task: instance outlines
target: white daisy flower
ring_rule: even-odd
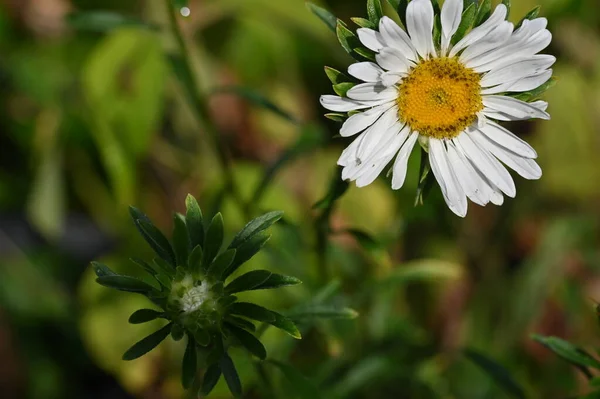
[[[382,17],[377,30],[362,28],[356,31],[362,44],[376,53],[376,62],[359,62],[348,67],[349,74],[364,82],[351,88],[345,97],[326,95],[321,97],[322,106],[334,112],[352,112],[341,128],[341,136],[358,136],[343,152],[337,163],[343,167],[342,179],[354,181],[360,187],[371,184],[394,157],[392,189],[400,189],[405,181],[408,159],[417,141],[428,152],[431,168],[450,209],[463,218],[467,212],[467,198],[480,205],[503,203],[503,194],[513,198],[516,194],[515,184],[504,164],[526,179],[539,179],[543,173],[535,161],[537,154],[531,146],[500,125],[496,121],[515,121],[533,118],[550,119],[545,101],[528,103],[507,95],[536,89],[551,78],[555,56],[537,54],[550,44],[552,37],[545,18],[525,20],[519,28],[506,20],[507,8],[500,4],[484,23],[473,29],[453,46],[452,39],[459,27],[463,12],[463,0],[445,0],[441,12],[441,29],[439,43],[434,43],[434,10],[430,0],[411,0],[406,11],[407,33],[388,17]]]

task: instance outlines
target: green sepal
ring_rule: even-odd
[[[539,5],[535,7],[525,15],[521,21],[516,25],[515,30],[521,27],[521,26],[525,20],[531,20],[536,19],[539,15],[541,8]]]
[[[138,209],[130,205],[129,211],[136,227],[142,236],[156,253],[160,257],[169,263],[170,265],[175,266],[176,262],[175,255],[171,246],[167,239],[157,227],[153,225],[149,218]]]
[[[182,363],[182,384],[185,389],[189,389],[193,381],[197,372],[197,355],[195,342],[193,337],[188,334],[188,339]]]
[[[461,22],[460,23],[455,34],[451,37],[451,44],[454,45],[458,43],[462,39],[463,39],[467,32],[472,28],[474,23],[477,15],[477,6],[475,3],[471,3],[468,7],[466,7],[462,14]]]
[[[325,65],[324,69],[327,76],[330,81],[331,81],[332,85],[336,85],[337,84],[351,81],[352,79],[343,73],[333,68],[326,66]]]
[[[172,324],[171,333],[172,338],[176,341],[180,341],[183,337],[185,333],[185,331],[181,325],[177,323]]]
[[[234,325],[228,325],[227,328],[238,341],[251,353],[257,357],[262,360],[266,360],[267,353],[265,348],[263,344],[251,333]]]
[[[367,0],[367,11],[369,18],[369,19],[376,27],[377,25],[378,27],[380,19],[384,16],[383,11],[382,5],[380,0]]]
[[[125,352],[122,358],[127,361],[133,360],[138,358],[144,355],[153,349],[159,344],[170,334],[171,328],[172,323],[170,323],[153,333],[143,339],[135,344],[129,349]]]
[[[219,362],[220,367],[229,389],[232,394],[237,398],[241,397],[242,393],[242,387],[240,379],[234,364],[232,360],[227,353],[224,353]]]
[[[511,97],[527,102],[531,102],[539,98],[540,96],[557,83],[557,78],[553,77],[537,88],[533,90],[527,92],[515,94]]]
[[[228,250],[219,255],[210,266],[207,271],[207,275],[208,275],[216,279],[225,279],[227,276],[223,277],[225,273],[232,264],[235,258],[237,253],[237,249],[228,249]]]
[[[134,277],[118,275],[104,275],[96,279],[96,282],[106,287],[111,288],[122,291],[140,293],[147,293],[153,291],[155,288],[143,281]]]
[[[354,18],[350,18],[356,25],[362,28],[375,29],[377,29],[376,25],[368,19],[356,17],[352,17]]]
[[[338,20],[336,27],[336,34],[340,43],[347,53],[351,55],[355,54],[354,49],[362,46],[361,42],[356,35],[345,26],[342,22]]]
[[[191,248],[204,245],[204,234],[205,236],[202,211],[198,204],[197,200],[189,193],[185,200],[186,206],[186,214],[185,218],[188,235]]]
[[[206,330],[202,328],[198,328],[193,334],[196,341],[200,346],[208,346],[210,343],[210,335],[207,330]]]
[[[223,242],[224,232],[223,219],[221,213],[217,213],[213,218],[207,230],[204,244],[203,249],[203,264],[208,265],[212,262],[217,254],[218,254]]]
[[[482,0],[482,1],[479,6],[476,19],[475,20],[474,27],[480,26],[482,24],[489,18],[492,12],[492,1],[490,0]]]
[[[175,253],[176,257],[177,265],[187,268],[189,251],[189,241],[188,230],[186,224],[185,217],[179,213],[175,213],[173,219],[174,224],[172,240]]]
[[[338,94],[341,97],[345,97],[347,96],[347,92],[357,84],[349,82],[348,82],[345,82],[334,85],[333,84],[333,89],[337,95]]]
[[[361,46],[362,47],[358,47],[354,48],[354,52],[357,54],[361,57],[367,60],[372,62],[376,62],[376,55],[373,51]],[[357,60],[361,61],[363,60],[359,59]]]
[[[209,366],[206,371],[203,378],[202,386],[200,391],[202,395],[207,396],[214,388],[218,382],[222,374],[220,365],[218,363],[214,363]]]
[[[345,122],[348,117],[346,114],[336,113],[328,113],[324,115],[327,118],[333,121],[341,123]]]
[[[131,324],[139,324],[151,321],[161,317],[165,314],[165,313],[150,309],[140,309],[136,311],[129,317],[128,322]]]

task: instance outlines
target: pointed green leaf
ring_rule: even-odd
[[[267,281],[267,280],[272,274],[271,272],[264,270],[255,270],[244,274],[234,280],[229,284],[225,288],[225,292],[229,294],[245,291],[251,290],[263,283]]]
[[[201,390],[201,394],[206,396],[212,391],[218,382],[222,374],[220,366],[218,363],[216,363],[209,366],[204,375]]]
[[[549,336],[551,337],[546,337],[538,335],[533,335],[532,339],[541,344],[553,352],[560,357],[572,364],[581,368],[591,367],[600,370],[600,361],[593,357],[587,352],[573,344],[557,337]],[[590,375],[589,370],[587,373],[582,369],[587,375]]]
[[[237,327],[233,325],[229,325],[228,329],[248,351],[257,357],[262,360],[266,359],[267,353],[265,348],[263,344],[252,334],[243,329]]]
[[[482,0],[482,1],[479,6],[477,15],[474,26],[476,27],[481,25],[483,23],[490,17],[492,10],[492,1],[490,0]]]
[[[159,330],[151,334],[135,344],[131,348],[127,350],[123,356],[123,360],[127,360],[127,361],[136,359],[144,355],[153,349],[165,339],[169,334],[171,330],[171,322]]]
[[[244,263],[253,257],[257,253],[258,253],[270,238],[272,236],[265,232],[261,232],[252,236],[237,248],[233,261],[229,267],[222,273],[222,279],[224,280],[234,272]]]
[[[151,321],[163,316],[163,312],[158,311],[150,309],[139,309],[132,314],[129,319],[129,323],[134,324],[139,324]]]
[[[241,231],[237,233],[228,248],[237,248],[239,247],[250,239],[255,235],[265,230],[275,223],[280,220],[283,215],[283,211],[273,211],[256,218],[247,223]]]
[[[539,5],[535,7],[525,15],[523,19],[516,25],[515,30],[521,27],[521,26],[525,20],[531,20],[536,19],[539,15],[541,8]]]
[[[345,307],[330,305],[310,305],[308,306],[302,306],[287,313],[287,316],[296,321],[300,321],[318,319],[354,319],[359,315],[355,310]]]
[[[174,278],[176,274],[176,269],[162,258],[154,258],[153,261],[154,267],[158,270],[160,270],[160,274],[164,274],[166,276],[170,279]]]
[[[155,276],[160,273],[159,269],[138,258],[130,258],[130,260],[139,266],[148,273],[153,276]]]
[[[207,274],[217,279],[224,279],[227,277],[223,277],[224,273],[228,270],[235,258],[237,253],[236,249],[228,249],[228,250],[219,255],[210,266],[208,269]]]
[[[369,18],[370,21],[376,26],[378,26],[380,20],[383,16],[383,12],[382,5],[380,0],[367,0],[367,10]]]
[[[457,30],[453,36],[452,35],[451,44],[454,45],[460,41],[473,26],[475,22],[477,15],[477,4],[472,3],[463,11],[461,21]]]
[[[557,83],[557,78],[553,77],[537,88],[528,92],[520,93],[513,96],[515,98],[526,102],[533,101],[537,99],[544,93],[551,88]]]
[[[523,399],[526,397],[523,388],[518,384],[507,370],[501,365],[492,359],[478,352],[471,349],[466,349],[463,354],[470,360],[478,366],[492,378],[502,389],[515,398]]]
[[[226,316],[225,321],[240,328],[248,330],[253,332],[256,331],[256,326],[251,322],[245,319],[231,315],[227,315],[229,316]]]
[[[237,297],[233,295],[227,295],[229,296],[221,297],[218,301],[218,305],[224,308],[227,307],[233,303],[237,301]]]
[[[182,214],[175,213],[174,218],[173,243],[174,250],[176,255],[177,265],[182,267],[187,268],[188,264],[189,239],[188,235],[188,231],[185,220],[185,218]]]
[[[141,293],[147,293],[153,290],[154,288],[148,284],[143,281],[133,277],[128,276],[114,275],[106,275],[97,278],[95,281],[101,285],[121,291]]]
[[[224,232],[223,219],[221,213],[217,213],[213,218],[207,230],[204,244],[203,249],[203,264],[208,265],[213,261],[215,257],[218,253],[221,247],[223,242]]]
[[[350,19],[358,26],[362,28],[375,29],[377,29],[377,27],[374,23],[367,19],[363,18],[354,17]]]
[[[209,345],[210,341],[210,335],[205,329],[201,328],[200,328],[194,332],[194,337],[199,346],[205,346]]]
[[[94,262],[91,262],[92,267],[97,277],[110,276],[114,276],[118,274],[113,271],[107,266],[98,262],[92,261]]]
[[[228,309],[229,314],[237,315],[245,317],[251,319],[264,322],[270,323],[276,321],[276,315],[271,311],[265,308],[255,304],[246,302],[236,302],[231,305]]]
[[[301,334],[294,322],[290,319],[276,312],[272,312],[275,316],[275,320],[272,322],[267,322],[277,328],[285,332],[289,335],[296,339],[301,339]]]
[[[136,208],[132,206],[129,207],[130,213],[136,227],[143,237],[155,252],[159,256],[173,266],[175,266],[175,255],[169,242],[159,229],[153,225],[146,215]]]
[[[337,19],[333,14],[326,10],[310,2],[305,2],[308,9],[320,19],[334,32],[336,27]]]
[[[354,48],[354,52],[364,59],[365,59],[372,62],[376,62],[376,55],[373,51],[368,49],[365,47],[360,46]],[[364,60],[358,59],[362,62]]]
[[[229,389],[234,396],[234,397],[239,398],[242,394],[242,388],[240,379],[234,364],[232,360],[226,352],[222,357],[219,363],[220,367]]]
[[[357,84],[349,82],[343,82],[345,83],[340,83],[333,86],[333,88],[336,94],[341,97],[345,97],[347,96],[347,92]]]
[[[186,198],[186,215],[185,219],[191,248],[204,245],[204,228],[202,211],[196,199],[189,193]]]
[[[287,286],[292,286],[297,285],[303,283],[298,279],[292,276],[288,276],[272,273],[267,280],[251,289],[254,290],[274,289]]]
[[[400,0],[388,0],[388,2],[392,7],[395,10],[397,10],[400,4]]]
[[[342,22],[338,20],[336,27],[336,33],[339,41],[342,46],[349,54],[353,55],[353,50],[356,48],[361,47],[361,43],[357,36],[345,26]]]
[[[278,368],[290,383],[293,390],[302,399],[320,399],[322,398],[321,394],[315,384],[292,366],[278,361],[270,360],[269,362]]]
[[[202,273],[203,267],[202,261],[203,257],[203,253],[202,249],[200,245],[196,245],[189,256],[188,261],[188,270],[196,276]]]
[[[182,363],[182,384],[185,389],[188,389],[191,385],[197,371],[197,358],[196,347],[195,343],[194,338],[188,335],[188,340]]]
[[[324,68],[327,76],[330,81],[331,81],[332,85],[334,85],[346,82],[352,81],[352,79],[343,73],[333,68],[326,66]]]

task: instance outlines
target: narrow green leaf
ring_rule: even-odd
[[[298,119],[283,109],[261,94],[248,88],[242,87],[233,86],[229,87],[224,87],[218,88],[213,91],[213,95],[222,94],[233,94],[246,100],[252,104],[269,111],[293,124],[298,125],[301,123]]]
[[[278,368],[290,383],[291,387],[290,391],[296,392],[301,399],[321,399],[322,397],[320,391],[314,383],[292,366],[278,361],[270,360],[269,362]]]
[[[331,305],[321,305],[317,304],[317,305],[302,306],[287,313],[287,316],[293,320],[297,321],[301,321],[319,319],[355,319],[359,314],[354,310],[346,307],[342,307]]]
[[[354,52],[363,58],[367,60],[372,62],[376,62],[376,55],[373,51],[361,46],[354,48]]]
[[[170,279],[174,278],[176,273],[176,269],[163,259],[161,258],[153,258],[153,263],[156,269],[161,271],[160,272],[160,273],[165,275],[166,276]]]
[[[451,40],[451,44],[454,45],[458,43],[474,25],[477,14],[477,6],[475,3],[471,3],[468,7],[465,8],[462,14],[462,18],[456,33],[452,36]]]
[[[506,6],[507,10],[507,21],[510,15],[512,4],[511,5],[511,0],[502,0],[502,4],[504,4]]]
[[[269,271],[263,270],[255,270],[244,274],[238,277],[225,287],[225,293],[229,294],[233,294],[239,292],[251,290],[263,283],[267,281],[267,279],[273,274]]]
[[[219,363],[220,367],[229,389],[234,396],[234,397],[239,398],[242,394],[242,388],[240,379],[234,364],[232,360],[226,352],[222,357]]]
[[[237,297],[233,295],[227,295],[229,296],[222,297],[217,301],[218,305],[224,308],[228,307],[229,306],[233,303],[237,301]]]
[[[259,232],[246,241],[237,248],[233,261],[229,267],[222,274],[223,281],[239,268],[242,264],[246,262],[259,252],[266,243],[270,239],[271,235],[265,232]]]
[[[290,319],[276,312],[271,311],[275,316],[275,320],[268,323],[277,328],[285,332],[289,335],[296,339],[302,339],[300,332],[294,322]]]
[[[274,289],[282,287],[291,286],[297,285],[302,283],[302,281],[292,276],[288,276],[272,273],[267,280],[251,289],[253,290],[257,290]]]
[[[155,276],[160,273],[161,270],[155,267],[141,259],[137,258],[130,258],[131,261],[139,266],[145,271],[150,274],[150,275]]]
[[[327,76],[330,81],[331,81],[332,85],[334,85],[346,82],[352,81],[352,79],[343,73],[333,68],[326,66],[325,65],[324,69]]]
[[[129,319],[128,322],[132,324],[139,324],[151,321],[163,316],[163,312],[158,311],[150,309],[139,309],[132,314]]]
[[[521,21],[516,25],[515,30],[521,27],[521,26],[525,20],[531,20],[536,19],[539,15],[541,8],[539,5],[535,7],[525,15]]]
[[[107,266],[98,262],[92,261],[91,264],[94,271],[97,277],[110,276],[114,276],[118,274],[113,271]]]
[[[380,20],[383,16],[383,12],[382,5],[380,0],[367,0],[367,11],[369,18],[370,21],[376,26],[378,26]]]
[[[245,319],[238,317],[230,315],[226,316],[225,321],[240,328],[248,330],[252,332],[256,331],[256,326],[251,322]]]
[[[216,363],[209,366],[204,375],[201,390],[201,394],[206,396],[212,391],[218,382],[222,374],[220,364]]]
[[[182,363],[182,384],[185,389],[188,389],[191,385],[193,381],[197,371],[197,355],[195,342],[192,336],[188,335],[188,340]]]
[[[256,218],[247,223],[241,231],[237,233],[228,248],[237,248],[241,245],[247,241],[254,235],[265,230],[275,223],[280,220],[283,215],[283,211],[273,211]]]
[[[171,322],[159,330],[151,334],[135,344],[129,349],[125,352],[123,356],[123,360],[130,361],[138,358],[144,355],[153,349],[165,339],[169,334],[171,330]]]
[[[310,2],[306,2],[307,8],[320,19],[335,33],[336,28],[337,18],[333,14],[326,10]]]
[[[480,3],[477,15],[474,26],[476,27],[479,26],[487,20],[491,14],[492,10],[492,1],[490,0],[482,0],[482,2]]]
[[[196,342],[201,346],[208,346],[210,343],[211,337],[210,339],[210,334],[206,330],[202,328],[198,328],[193,334]]]
[[[263,344],[252,334],[243,329],[237,327],[233,325],[229,325],[228,328],[229,330],[248,351],[257,357],[262,360],[266,360],[267,353],[265,348]]]
[[[237,315],[249,318],[255,320],[269,323],[274,322],[276,319],[274,312],[255,304],[246,302],[236,302],[231,305],[228,309],[229,314]]]
[[[551,337],[545,337],[537,334],[532,336],[532,339],[541,344],[563,359],[574,365],[579,367],[586,375],[590,376],[591,374],[587,369],[588,366],[600,370],[600,361],[593,357],[587,352],[571,343],[557,337],[549,336]]]
[[[213,260],[214,260],[216,255],[218,254],[223,242],[224,232],[223,219],[221,213],[217,213],[213,218],[207,230],[204,244],[203,249],[203,265],[210,265]]]
[[[553,87],[557,82],[557,78],[553,77],[537,88],[528,92],[520,93],[513,96],[515,98],[526,102],[533,101],[537,99],[544,93],[549,89]]]
[[[154,288],[148,284],[143,281],[133,277],[128,276],[114,275],[106,275],[97,278],[95,281],[101,285],[121,291],[141,293],[146,293],[151,292]]]
[[[202,271],[202,265],[203,253],[202,249],[200,245],[196,245],[189,256],[188,261],[188,267],[190,271],[193,275],[198,276]]]
[[[347,92],[357,84],[349,82],[343,82],[345,83],[340,83],[333,86],[333,88],[336,94],[337,94],[341,97],[345,97],[347,96]]]
[[[336,33],[339,41],[342,46],[348,53],[352,55],[354,48],[361,47],[361,43],[357,36],[345,26],[342,22],[338,20],[336,27]]]
[[[190,194],[188,194],[185,201],[186,205],[186,224],[191,248],[198,246],[202,247],[204,243],[204,225],[202,211],[196,199]]]
[[[362,28],[377,29],[377,26],[372,22],[369,19],[354,17],[350,19],[358,26]]]
[[[177,265],[187,268],[188,266],[188,261],[189,241],[188,232],[184,216],[178,213],[175,213],[174,216],[173,244],[177,262]]]
[[[342,123],[346,121],[347,117],[348,118],[346,114],[336,113],[328,113],[324,115],[327,118],[336,122]]]
[[[470,360],[485,372],[507,393],[516,398],[523,399],[526,397],[523,389],[514,379],[504,366],[501,365],[494,360],[472,349],[467,349],[462,353]]]
[[[237,253],[236,249],[228,249],[228,250],[219,255],[210,266],[207,271],[207,274],[217,279],[226,279],[223,276],[228,269],[231,265],[235,258]]]
[[[108,11],[87,11],[85,12],[77,12],[67,15],[66,21],[70,28],[80,31],[107,32],[118,28],[133,27],[142,28],[152,30],[159,30],[158,26],[154,24],[149,24],[140,19]]]
[[[130,213],[136,227],[141,234],[155,252],[159,256],[173,266],[175,266],[175,255],[169,242],[165,236],[161,233],[159,229],[155,227],[145,214],[133,206],[129,206]]]

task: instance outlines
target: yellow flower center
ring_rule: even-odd
[[[445,138],[453,138],[477,120],[477,113],[483,109],[480,81],[480,75],[460,63],[457,58],[435,58],[422,61],[410,71],[400,84],[398,102],[400,119],[407,123],[411,129],[423,135],[440,139]]]

